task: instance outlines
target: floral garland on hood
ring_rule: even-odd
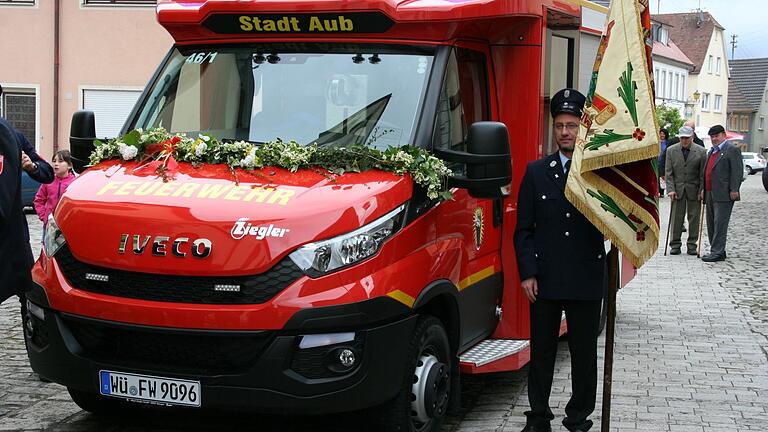
[[[177,162],[187,162],[195,166],[203,164],[226,164],[235,176],[235,168],[254,170],[271,166],[284,168],[292,172],[307,168],[320,168],[336,175],[373,169],[377,169],[401,175],[408,173],[415,183],[425,187],[428,198],[441,201],[453,198],[451,192],[446,189],[444,180],[451,172],[442,161],[422,149],[413,146],[391,147],[383,151],[360,145],[341,147],[334,146],[320,147],[315,144],[304,146],[294,141],[285,142],[280,139],[262,144],[256,144],[245,141],[222,142],[207,134],[200,134],[195,139],[182,134],[171,134],[163,128],[153,128],[146,130],[138,129],[130,131],[126,135],[106,141],[94,140],[95,147],[90,156],[90,166],[95,165],[104,160],[119,158],[125,161],[138,160],[139,165],[133,172],[148,174],[157,173],[166,180],[174,174],[178,167]]]

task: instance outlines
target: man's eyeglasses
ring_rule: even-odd
[[[564,128],[570,131],[575,131],[579,129],[579,124],[577,123],[555,123],[554,125],[554,129],[557,130],[563,130]]]

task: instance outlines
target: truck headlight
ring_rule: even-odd
[[[385,240],[390,237],[401,227],[406,205],[402,205],[378,219],[352,232],[327,240],[306,244],[289,255],[292,261],[309,276],[319,276],[363,260],[373,255],[378,251]]]
[[[51,258],[66,242],[63,234],[52,215],[49,215],[47,224],[45,229],[43,241],[44,250],[48,258]]]

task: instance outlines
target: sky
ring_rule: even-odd
[[[725,28],[727,56],[731,59],[731,34],[737,34],[737,45],[734,52],[737,59],[768,57],[768,28],[766,21],[768,1],[764,0],[649,0],[652,14],[661,13],[671,13],[690,12],[700,7],[714,16],[718,23]]]

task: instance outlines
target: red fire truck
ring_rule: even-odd
[[[453,200],[436,202],[408,177],[375,170],[330,177],[316,171],[273,168],[233,173],[225,166],[180,164],[173,181],[135,171],[137,162],[105,161],[87,170],[71,185],[46,228],[43,253],[33,270],[35,285],[24,310],[25,335],[31,366],[40,375],[67,387],[74,401],[87,411],[104,412],[139,402],[182,409],[205,408],[291,413],[331,413],[375,407],[388,430],[436,430],[459,391],[460,375],[520,369],[528,361],[529,305],[520,290],[512,239],[516,215],[516,192],[527,162],[549,152],[548,95],[562,86],[576,86],[581,8],[558,0],[279,0],[223,1],[158,1],[158,20],[176,40],[127,120],[123,132],[162,126],[170,131],[261,143],[280,138],[321,145],[360,144],[381,149],[409,145],[427,149],[450,165]],[[87,160],[95,135],[93,113],[79,112],[73,117],[71,146],[75,156]],[[622,284],[634,275],[632,267],[624,265]]]

